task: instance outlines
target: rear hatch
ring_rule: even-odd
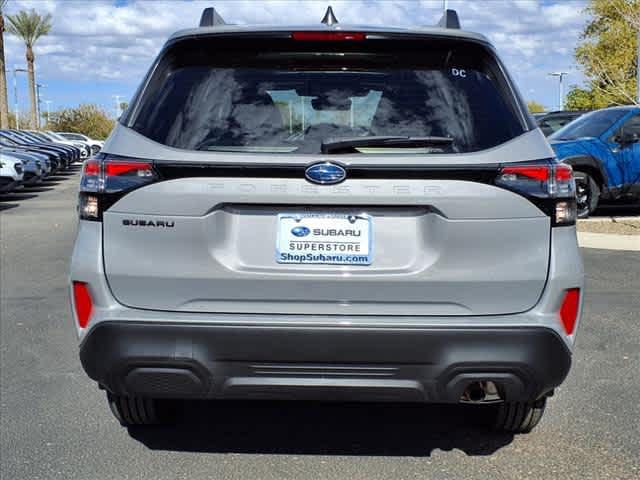
[[[422,37],[390,38],[362,35],[324,41],[309,35],[273,38],[214,36],[181,40],[166,47],[133,108],[105,147],[103,162],[148,162],[147,181],[132,191],[115,196],[103,215],[105,272],[113,294],[123,304],[137,308],[189,312],[367,315],[482,315],[515,313],[534,307],[546,283],[549,256],[550,218],[524,196],[494,185],[501,163],[531,159],[518,157],[519,146],[528,147],[537,143],[537,132],[528,133],[516,99],[491,50],[469,41]],[[419,139],[409,146],[383,143],[320,153],[331,141],[381,137]],[[536,149],[548,155],[547,146]]]

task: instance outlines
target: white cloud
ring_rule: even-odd
[[[134,0],[118,5],[112,1],[16,0],[8,3],[9,14],[25,7],[53,14],[53,28],[51,33],[39,41],[35,49],[39,74],[50,79],[63,79],[72,82],[81,75],[84,80],[123,82],[133,90],[168,36],[175,30],[195,26],[203,8],[214,4],[229,23],[307,24],[319,22],[327,5],[327,1],[252,1],[246,0],[224,1],[154,1]],[[458,10],[464,28],[484,33],[493,41],[505,62],[525,91],[534,85],[550,99],[554,98],[552,82],[546,90],[540,83],[548,71],[561,69],[566,70],[573,64],[572,53],[585,20],[582,1],[542,3],[532,0],[450,0],[450,7]],[[353,24],[432,25],[438,20],[442,3],[438,0],[407,1],[391,0],[337,0],[331,2],[340,22]],[[4,35],[8,67],[24,64],[24,47],[12,35]],[[577,82],[582,78],[577,73],[571,81]]]

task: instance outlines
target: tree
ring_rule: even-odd
[[[113,120],[109,118],[108,114],[97,106],[93,104],[83,104],[76,108],[70,108],[61,110],[56,112],[52,112],[48,124],[48,128],[55,131],[74,132],[84,134],[95,139],[104,139],[109,135],[115,124]]]
[[[6,6],[7,0],[0,0],[0,128],[8,128],[9,123],[8,108],[7,87],[4,50],[4,32],[5,28],[4,19],[4,11]]]
[[[592,91],[573,85],[566,96],[565,105],[568,110],[575,110],[579,111],[588,110],[592,110],[598,108],[596,100]]]
[[[48,34],[51,29],[51,15],[49,14],[42,16],[33,9],[29,11],[21,11],[14,15],[6,15],[9,22],[8,31],[21,39],[25,43],[26,51],[26,57],[28,68],[29,87],[31,107],[31,123],[34,128],[38,128],[39,124],[37,116],[36,97],[36,86],[34,68],[35,56],[33,50],[34,45],[40,37]]]
[[[529,112],[534,113],[541,113],[545,111],[545,107],[541,104],[535,101],[529,101],[528,100],[527,105]]]
[[[601,108],[614,104],[636,104],[638,26],[640,22],[640,0],[591,0],[586,10],[590,18],[581,36],[582,43],[576,48],[575,55],[576,60],[583,68],[588,81],[586,92],[590,93],[592,101],[590,108]],[[575,95],[582,100],[588,98],[578,90]]]
[[[12,129],[23,128],[29,125],[29,116],[27,112],[20,112],[18,120],[20,121],[16,125],[16,118],[15,113],[10,111],[8,115],[8,128]]]

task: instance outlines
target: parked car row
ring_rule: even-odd
[[[546,116],[536,117],[539,126],[546,135],[545,126],[555,125],[564,121],[565,125],[547,137],[558,159],[562,162],[572,166],[576,182],[577,204],[577,215],[582,218],[588,217],[602,201],[611,201],[640,202],[640,105],[614,107],[588,112],[551,112]]]
[[[86,135],[74,132],[56,132],[57,135],[64,138],[64,139],[87,145],[90,149],[92,155],[99,153],[105,143],[102,141],[92,139]]]
[[[544,135],[548,137],[568,124],[583,115],[590,112],[588,111],[567,111],[561,110],[559,111],[554,111],[534,114],[537,123]]]
[[[52,173],[66,169],[75,162],[84,160],[100,150],[102,143],[91,139],[83,140],[70,139],[60,134],[48,131],[0,130],[0,193],[7,193],[23,186],[31,186],[37,184]]]

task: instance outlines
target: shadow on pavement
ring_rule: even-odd
[[[0,212],[4,210],[7,210],[18,207],[20,205],[16,203],[6,203],[5,204],[4,199],[1,195],[0,197]]]
[[[56,175],[61,175],[66,177],[74,175],[80,170],[81,170],[82,165],[80,164],[74,164],[65,170],[57,172],[56,171]]]
[[[38,195],[34,194],[26,193],[24,189],[19,192],[13,192],[0,196],[0,204],[7,202],[13,202],[26,200],[38,197]]]
[[[608,204],[599,206],[595,212],[590,217],[594,217],[627,216],[640,216],[640,203],[636,203],[632,204]]]
[[[34,186],[26,186],[24,187],[24,191],[30,193],[40,193],[48,191],[54,190],[53,186],[47,186],[44,182]]]
[[[489,407],[465,407],[454,405],[382,404],[344,404],[297,402],[194,402],[184,402],[177,425],[166,427],[130,427],[129,434],[149,448],[155,450],[220,453],[286,454],[341,455],[430,456],[432,451],[458,449],[469,455],[479,456],[490,455],[512,442],[514,435],[490,431],[480,423],[487,422],[493,410]]]
[[[58,183],[67,179],[69,175],[65,175],[60,173],[56,173],[55,175],[48,176],[45,180],[45,182],[54,182]]]

